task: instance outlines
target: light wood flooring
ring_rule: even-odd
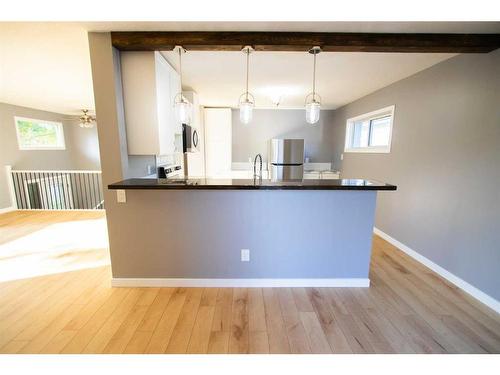
[[[103,212],[13,212],[0,215],[0,266],[10,270],[11,279],[4,278],[0,283],[0,353],[500,353],[500,316],[492,311],[380,238],[374,236],[369,288],[111,288],[107,248],[99,237],[105,236],[105,221]],[[22,270],[24,261],[30,264],[30,276]],[[63,241],[59,237],[67,234],[68,228],[72,238]],[[23,278],[14,281],[17,266]],[[84,242],[93,236],[97,238],[95,243]],[[40,268],[32,267],[36,259],[40,261]]]

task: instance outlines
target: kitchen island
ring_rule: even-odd
[[[126,202],[116,206],[119,222],[109,228],[110,233],[113,282],[114,286],[213,286],[219,287],[284,286],[344,286],[365,287],[370,285],[368,276],[377,191],[394,191],[396,186],[378,182],[357,179],[271,181],[258,179],[251,180],[217,179],[163,180],[159,179],[130,179],[111,184],[108,189],[126,191]]]

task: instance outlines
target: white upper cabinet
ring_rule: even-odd
[[[175,135],[182,132],[181,124],[176,121],[174,107],[174,97],[180,90],[180,79],[178,74],[159,52],[121,52],[121,64],[125,119],[127,132],[128,154],[133,155],[160,155],[171,154],[176,151]]]

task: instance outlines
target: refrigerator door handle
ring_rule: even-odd
[[[270,163],[274,166],[301,166],[304,164],[302,163]]]

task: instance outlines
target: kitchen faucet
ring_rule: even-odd
[[[259,153],[255,156],[254,160],[253,169],[253,174],[254,178],[257,177],[256,168],[257,158],[261,159],[260,160],[260,171],[259,178],[262,179],[262,157],[260,153]]]

